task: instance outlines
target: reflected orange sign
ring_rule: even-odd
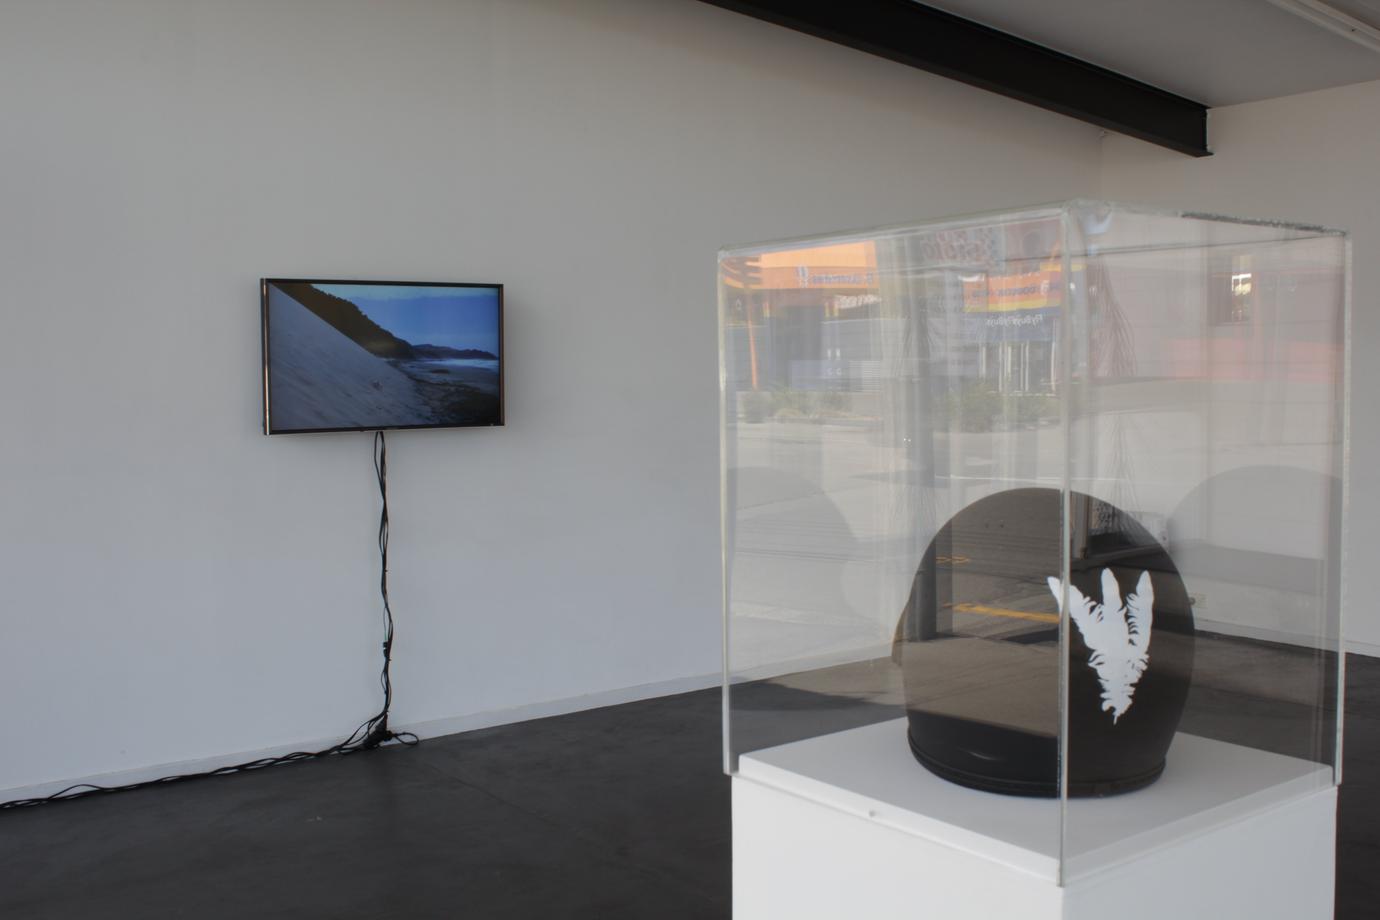
[[[820,289],[863,291],[875,290],[878,285],[876,246],[872,240],[826,246],[768,252],[752,258],[725,259],[721,265],[725,285],[763,290]]]
[[[991,313],[1041,309],[1059,306],[1061,302],[1062,268],[1057,264],[1047,264],[1033,272],[996,275],[984,275],[963,281],[965,313]]]

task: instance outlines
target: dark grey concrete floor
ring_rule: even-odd
[[[719,769],[719,693],[703,691],[430,740],[413,749],[400,748],[0,814],[0,916],[3,920],[344,918],[729,918],[730,909],[730,828],[728,782]],[[1346,770],[1340,805],[1337,920],[1374,919],[1380,891],[1380,659],[1349,658]]]

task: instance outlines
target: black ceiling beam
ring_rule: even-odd
[[[1193,156],[1207,156],[1207,106],[1031,42],[910,0],[701,0],[714,5],[947,77]]]

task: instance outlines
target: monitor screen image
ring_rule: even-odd
[[[262,279],[261,284],[265,430],[267,434],[388,429],[492,426],[503,425],[503,285],[490,284]]]

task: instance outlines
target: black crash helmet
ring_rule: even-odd
[[[897,630],[894,656],[903,667],[910,747],[919,761],[938,776],[970,787],[1015,795],[1058,795],[1060,530],[1061,492],[1050,488],[1008,490],[982,498],[955,515],[934,538],[921,562]],[[1072,546],[1070,600],[1068,725],[1069,795],[1110,795],[1142,788],[1159,777],[1185,705],[1194,657],[1193,620],[1188,593],[1169,555],[1141,524],[1107,502],[1074,492],[1069,497],[1069,528]]]

